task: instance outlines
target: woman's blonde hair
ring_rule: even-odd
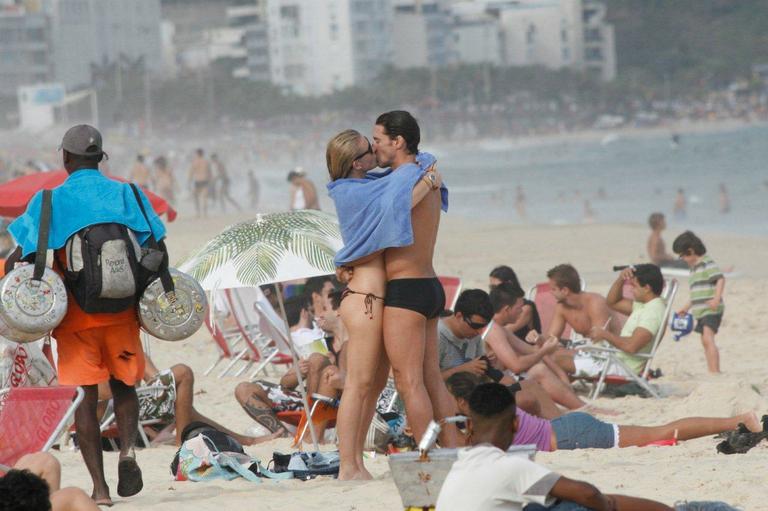
[[[345,178],[349,175],[355,158],[359,150],[357,141],[363,136],[358,131],[349,129],[339,133],[328,142],[326,153],[327,168],[332,181]]]

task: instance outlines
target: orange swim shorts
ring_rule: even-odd
[[[143,378],[145,361],[139,333],[138,322],[131,321],[120,324],[97,327],[75,332],[57,332],[58,370],[58,380],[61,385],[91,385],[107,381],[112,377],[128,385],[134,385]]]

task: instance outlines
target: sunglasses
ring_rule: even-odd
[[[476,330],[480,330],[486,328],[488,325],[488,323],[477,323],[473,322],[467,317],[463,317],[463,320],[471,329]]]
[[[353,162],[358,160],[369,154],[373,154],[372,146],[369,140],[367,138],[366,141],[368,146],[366,151],[357,156],[353,159]]]

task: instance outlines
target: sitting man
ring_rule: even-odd
[[[652,348],[654,338],[664,323],[666,303],[659,297],[665,284],[659,267],[652,264],[642,264],[623,270],[608,292],[607,303],[616,311],[629,316],[619,335],[604,328],[593,326],[589,332],[589,337],[594,341],[605,341],[618,350],[617,357],[632,373],[639,374],[644,368],[648,358],[636,356],[637,353],[648,354]],[[588,351],[572,353],[564,350],[556,355],[556,361],[567,373],[579,376],[592,377],[599,376],[605,363],[604,359],[590,355]],[[625,281],[631,281],[634,301],[622,297],[622,291]],[[624,376],[626,371],[612,363],[607,374]]]
[[[176,364],[160,372],[155,366],[149,356],[145,355],[144,390],[138,393],[140,421],[159,420],[164,427],[175,425],[175,445],[181,445],[181,434],[188,424],[194,421],[203,422],[233,437],[244,446],[253,445],[271,439],[271,437],[257,438],[238,434],[220,425],[216,422],[204,416],[194,408],[194,375],[191,368],[184,364]],[[109,385],[102,382],[99,386],[99,400],[105,405],[112,396]],[[160,442],[164,440],[153,431],[148,435],[151,440]],[[105,407],[99,406],[99,417],[103,415]]]
[[[532,380],[518,382],[493,366],[492,356],[485,356],[485,347],[481,333],[490,323],[494,311],[488,293],[479,289],[470,289],[462,292],[457,301],[453,315],[442,318],[438,323],[439,343],[438,349],[441,374],[445,380],[455,373],[464,371],[496,381],[521,391],[518,395],[520,406],[532,414],[550,418],[558,417],[562,413],[541,386]]]
[[[471,447],[459,451],[458,460],[454,463],[443,484],[436,506],[437,511],[463,511],[469,509],[476,511],[503,510],[521,510],[525,504],[533,503],[552,507],[548,509],[574,509],[574,504],[597,510],[617,510],[642,509],[648,511],[670,511],[669,506],[648,500],[616,495],[606,495],[590,484],[566,478],[520,456],[510,456],[506,451],[514,441],[516,410],[514,395],[504,386],[494,383],[480,384],[471,394],[469,400],[469,411],[471,423]],[[567,501],[556,505],[556,499]]]
[[[492,288],[490,298],[494,313],[492,326],[485,340],[488,351],[493,353],[500,366],[520,376],[525,374],[526,380],[536,381],[552,400],[571,410],[582,408],[587,405],[573,391],[569,383],[565,383],[558,375],[561,370],[548,356],[557,350],[560,345],[556,338],[551,338],[539,345],[531,345],[518,338],[504,327],[515,322],[522,310],[524,303],[522,289],[510,283],[502,283]],[[558,415],[544,414],[548,418],[554,418]]]
[[[605,298],[596,293],[585,292],[581,290],[581,281],[578,273],[574,267],[568,264],[561,264],[549,270],[547,275],[552,293],[557,302],[553,317],[548,328],[547,337],[561,338],[565,329],[566,323],[576,332],[588,338],[592,327],[607,328],[613,332],[618,333],[618,325],[611,324],[611,313]],[[527,340],[540,342],[539,336],[532,332]]]
[[[291,339],[298,354],[303,358],[308,358],[311,353],[319,353],[324,355],[328,352],[324,342],[325,333],[314,324],[314,311],[311,305],[310,299],[305,295],[300,295],[291,298],[285,301],[285,309],[286,317],[290,330]]]
[[[235,388],[235,397],[248,415],[270,432],[264,439],[288,435],[288,431],[278,418],[276,413],[302,410],[304,406],[300,393],[296,389],[299,383],[294,370],[292,369],[283,374],[279,385],[266,381],[242,382]],[[344,346],[347,339],[347,333],[342,322],[338,316],[338,309],[341,298],[341,292],[335,292],[330,295],[329,302],[332,307],[321,316],[320,323],[326,332],[334,336],[327,356],[319,353],[313,353],[307,358],[298,360],[299,369],[305,381],[308,396],[316,393],[337,399],[343,384],[343,370],[346,360]],[[299,310],[300,321],[306,320],[305,307]],[[321,424],[317,434],[321,438],[326,424]],[[290,313],[296,320],[296,310]],[[306,302],[296,301],[300,305]]]
[[[42,452],[25,455],[17,461],[12,469],[5,474],[0,469],[0,511],[100,511],[99,506],[79,488],[71,487],[60,489],[61,473],[61,466],[57,459],[49,453]]]

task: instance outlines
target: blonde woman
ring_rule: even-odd
[[[412,244],[410,209],[429,194],[441,187],[440,176],[434,168],[434,156],[421,152],[417,158],[418,165],[403,166],[396,173],[389,170],[377,174],[369,172],[376,167],[376,159],[370,141],[356,130],[346,130],[333,137],[327,146],[326,159],[331,180],[327,189],[336,206],[344,245],[336,257],[336,265],[344,269],[342,279],[348,282],[339,311],[349,334],[347,346],[347,372],[337,422],[341,466],[338,479],[371,479],[364,465],[362,455],[364,439],[374,414],[377,398],[384,387],[389,373],[389,363],[383,345],[382,326],[386,280],[383,252],[387,248]]]

